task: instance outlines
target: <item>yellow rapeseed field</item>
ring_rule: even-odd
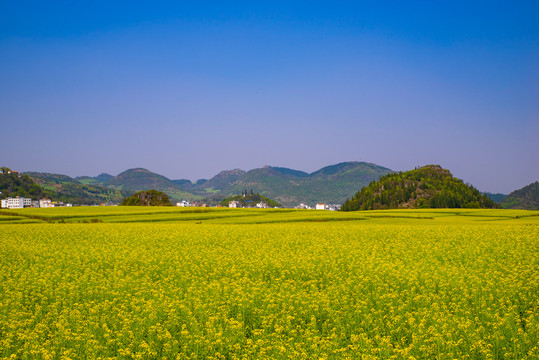
[[[220,210],[181,211],[177,209],[90,208],[82,209],[31,209],[0,214],[0,359],[539,359],[539,212],[491,211],[384,211],[341,213],[308,211]]]

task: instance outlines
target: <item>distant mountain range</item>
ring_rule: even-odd
[[[29,177],[5,176],[0,180],[0,197],[15,196],[50,197],[56,200],[78,204],[120,203],[124,198],[138,191],[154,189],[166,193],[174,203],[181,200],[200,201],[212,204],[217,204],[224,199],[239,194],[246,190],[271,198],[286,207],[294,207],[301,203],[312,205],[319,202],[334,204],[341,204],[360,190],[386,174],[394,173],[389,169],[375,164],[363,162],[344,162],[323,168],[311,173],[287,168],[267,166],[247,171],[236,169],[222,171],[210,179],[202,179],[195,182],[184,179],[172,180],[143,168],[129,169],[115,176],[103,173],[95,177],[83,176],[73,178],[60,174],[29,172],[23,173]],[[535,182],[506,196],[502,194],[485,194],[505,208],[539,209],[538,193],[539,183]]]
[[[201,197],[226,197],[239,194],[244,190],[250,190],[272,199],[286,206],[295,206],[301,203],[312,204],[320,202],[340,204],[348,197],[360,188],[367,185],[381,176],[391,172],[390,169],[373,164],[362,162],[345,162],[325,167],[317,171],[310,173],[287,168],[266,166],[248,171],[238,169],[223,171],[207,181],[202,180],[192,183],[186,180],[173,181],[187,191]]]
[[[53,187],[61,183],[75,183],[87,185],[93,188],[103,188],[124,193],[153,189],[165,192],[173,201],[186,200],[200,200],[205,199],[217,202],[227,197],[239,194],[244,190],[251,190],[289,207],[295,206],[301,203],[312,204],[320,202],[340,204],[362,187],[377,179],[381,176],[391,172],[388,168],[365,162],[345,162],[325,167],[312,173],[287,168],[266,166],[246,171],[240,169],[226,170],[221,172],[209,180],[204,179],[193,182],[185,179],[171,180],[163,176],[141,168],[129,169],[116,176],[101,174],[95,177],[84,176],[73,178],[63,175],[39,173],[26,173],[38,183]]]

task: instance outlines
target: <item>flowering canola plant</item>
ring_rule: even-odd
[[[433,223],[426,220],[397,223],[389,221],[305,222],[253,224],[176,222],[166,223],[13,224],[0,226],[0,359],[421,359],[539,359],[539,226],[535,224],[503,223],[474,223],[466,219]]]

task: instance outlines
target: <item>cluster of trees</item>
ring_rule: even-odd
[[[275,201],[268,198],[257,193],[253,193],[253,191],[248,192],[244,190],[241,195],[236,195],[232,197],[227,198],[220,202],[222,206],[228,206],[230,201],[238,201],[241,207],[255,207],[257,203],[263,202],[267,204],[268,206],[273,207],[280,207],[281,205]]]
[[[168,195],[163,192],[151,189],[153,190],[140,191],[131,196],[124,199],[120,205],[125,206],[172,206]]]
[[[487,196],[481,193],[470,185],[465,184],[462,180],[453,177],[449,171],[437,165],[431,165],[405,172],[388,174],[376,181],[371,182],[368,186],[363,188],[341,206],[343,211],[403,208],[494,208],[499,206]]]

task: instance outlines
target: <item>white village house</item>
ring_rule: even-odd
[[[336,211],[340,210],[341,206],[342,205],[333,204],[319,203],[316,205],[316,209],[319,210],[325,210]]]
[[[42,208],[49,208],[53,207],[53,205],[50,199],[40,199],[39,202],[39,207]]]
[[[229,208],[235,208],[239,207],[239,203],[240,205],[239,201],[233,200],[234,201],[230,201],[229,204]]]

